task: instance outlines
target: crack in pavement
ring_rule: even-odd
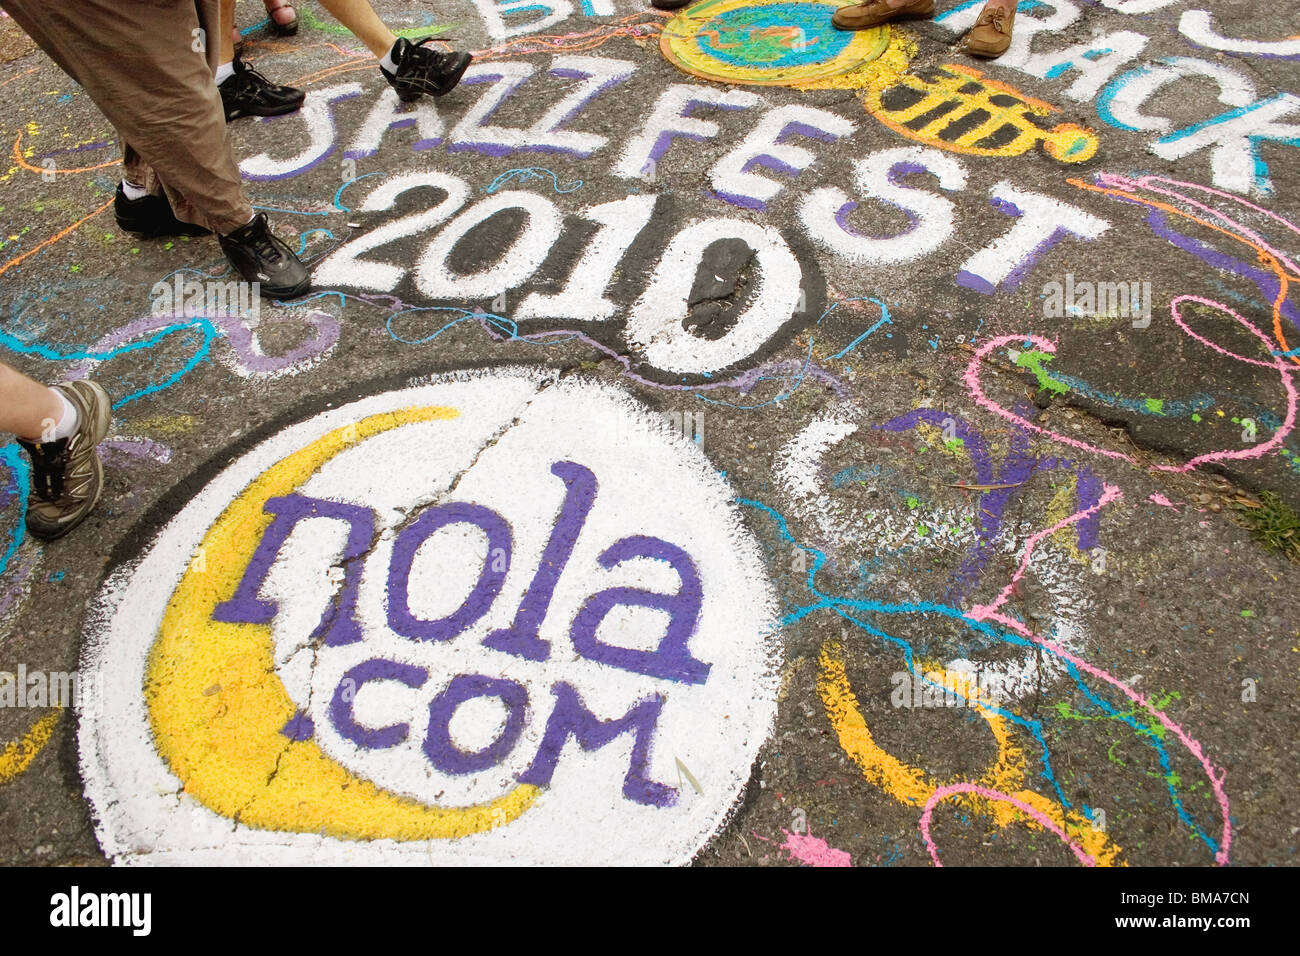
[[[429,499],[417,502],[403,512],[408,516],[441,504],[454,496],[464,478],[475,468],[488,450],[494,447],[513,429],[518,426],[531,407],[544,392],[558,383],[560,377],[554,377],[541,383],[539,388],[526,400],[511,419],[498,428],[478,450],[468,464],[456,474],[445,490]],[[314,680],[323,646],[326,627],[321,625],[306,639],[298,643],[277,661],[280,666],[285,664],[304,649],[311,649],[312,660],[309,670],[307,702],[299,708],[301,713],[311,715],[315,710],[315,684]],[[345,580],[352,565],[358,562],[365,562],[389,528],[381,528],[377,525],[368,548],[354,557],[341,557],[332,563],[331,567],[343,567]],[[263,786],[268,789],[278,776],[283,758],[294,741],[287,737]],[[332,621],[335,614],[339,613],[343,587],[339,586],[332,594],[321,621]],[[233,822],[238,827],[242,815],[259,797],[256,793],[233,814]],[[274,664],[268,671],[272,676],[277,676]]]

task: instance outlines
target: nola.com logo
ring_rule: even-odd
[[[1107,318],[1131,318],[1133,328],[1146,328],[1151,324],[1152,290],[1150,281],[1093,282],[1076,280],[1072,273],[1066,273],[1064,283],[1050,280],[1042,287],[1043,315],[1047,318],[1080,317]]]
[[[102,927],[131,927],[134,936],[141,937],[150,935],[152,902],[151,893],[145,892],[119,893],[82,893],[77,885],[72,885],[68,893],[56,893],[51,898],[50,925],[57,928]]]

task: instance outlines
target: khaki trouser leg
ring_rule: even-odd
[[[245,224],[253,214],[238,173],[219,93],[211,79],[218,51],[216,32],[220,27],[216,0],[2,0],[2,6],[34,41],[82,87],[117,130],[123,147],[125,176],[154,194],[165,194],[178,218],[225,234]]]

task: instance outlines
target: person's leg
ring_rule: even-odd
[[[0,363],[0,432],[9,433],[31,442],[39,442],[52,435],[65,414],[66,403],[56,391],[23,375],[7,365]]]
[[[0,362],[0,431],[14,434],[32,462],[31,487],[27,502],[26,527],[35,536],[49,541],[68,533],[88,515],[99,499],[103,486],[103,469],[95,446],[107,436],[111,423],[111,403],[101,386],[86,380],[67,382],[48,388]]]
[[[211,44],[218,29],[217,0],[203,0],[205,18],[202,22],[194,5],[183,1],[170,8],[105,0],[0,0],[0,4],[44,51],[82,87],[145,164],[151,167],[177,218],[224,234],[248,222],[253,215],[235,162],[221,103],[205,53],[215,62],[219,47]]]
[[[368,0],[320,0],[321,4],[345,27],[366,45],[376,58],[381,59],[393,48],[398,38],[387,27],[376,13]]]
[[[248,65],[236,55],[233,34],[238,32],[234,20],[235,0],[220,0],[219,8],[221,44],[214,79],[220,94],[226,122],[242,116],[275,116],[297,111],[305,98],[305,92],[299,89],[274,84]]]
[[[310,275],[293,251],[270,232],[265,215],[255,216],[245,194],[225,120],[221,96],[212,80],[220,48],[212,35],[221,28],[218,0],[180,0],[172,7],[101,0],[0,0],[0,6],[83,88],[118,131],[135,176],[152,177],[167,199],[152,194],[132,203],[119,194],[115,207],[120,225],[132,232],[122,214],[158,222],[156,228],[139,230],[157,235],[179,223],[197,224],[219,234],[222,250],[245,282],[258,283],[261,295],[285,299],[299,296],[310,287]]]
[[[264,5],[271,23],[273,31],[280,36],[296,35],[299,25],[294,6],[286,0],[264,0]]]
[[[114,214],[118,225],[123,231],[147,237],[211,235],[211,230],[196,224],[179,220],[175,216],[162,184],[151,167],[131,145],[119,130],[118,137],[123,149],[123,177],[114,200]]]
[[[360,39],[377,59],[382,73],[403,101],[410,101],[425,93],[440,97],[455,87],[473,59],[469,54],[457,52],[445,53],[427,48],[423,45],[430,37],[413,44],[403,38],[399,39],[384,23],[376,13],[368,0],[321,0],[321,4],[352,33]]]
[[[231,65],[234,61],[237,30],[235,22],[235,0],[220,0],[219,7],[220,28],[217,32],[219,39],[218,65],[214,76],[218,87],[233,71]]]

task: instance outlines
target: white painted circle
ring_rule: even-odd
[[[777,681],[774,598],[757,544],[740,523],[730,488],[695,444],[680,437],[659,417],[616,388],[536,371],[490,370],[372,396],[288,427],[247,453],[214,478],[159,532],[140,561],[112,573],[96,609],[82,662],[100,692],[80,716],[80,758],[102,848],[118,863],[360,863],[685,864],[727,820],[774,718]],[[627,733],[586,751],[569,735],[549,781],[529,808],[504,826],[452,840],[353,840],[246,826],[219,815],[193,799],[155,744],[143,688],[149,657],[170,599],[204,537],[228,506],[273,465],[336,430],[383,412],[426,406],[455,407],[455,419],[405,424],[361,440],[330,459],[296,489],[299,494],[371,509],[379,540],[364,558],[356,608],[365,639],[349,645],[311,648],[309,638],[343,579],[338,565],[348,527],[334,519],[305,519],[291,530],[257,595],[279,604],[270,626],[278,679],[315,728],[310,741],[350,774],[426,806],[466,807],[503,797],[533,762],[554,708],[553,685],[564,681],[600,720],[617,719],[644,698],[663,695],[646,767],[649,779],[678,791],[673,805],[657,806],[624,796],[634,734]],[[514,550],[500,592],[483,617],[444,643],[411,640],[388,627],[388,568],[400,530],[426,509],[451,502],[471,503],[497,512],[511,527]],[[698,573],[703,599],[688,651],[711,667],[702,683],[670,680],[584,657],[570,639],[570,625],[589,596],[617,586],[674,594],[681,578],[667,561],[638,557],[603,568],[597,557],[627,536],[654,536],[685,551]],[[526,717],[516,743],[496,764],[477,773],[443,773],[422,750],[432,699],[458,674],[514,681],[528,690]],[[550,468],[559,461],[575,462],[595,475],[596,494],[538,633],[551,644],[547,660],[530,660],[481,644],[488,632],[509,626],[534,576],[567,490]],[[431,535],[410,563],[410,613],[427,620],[456,610],[490,556],[486,535],[470,525],[450,525]],[[367,749],[335,727],[329,705],[348,669],[375,657],[425,669],[429,679],[416,688],[392,680],[363,683],[351,699],[353,719],[370,728],[407,723],[410,736],[397,746]],[[447,724],[449,738],[464,753],[486,749],[508,728],[508,707],[496,697],[478,697],[461,704]],[[596,630],[598,640],[634,650],[655,650],[669,615],[653,608],[615,608]]]

